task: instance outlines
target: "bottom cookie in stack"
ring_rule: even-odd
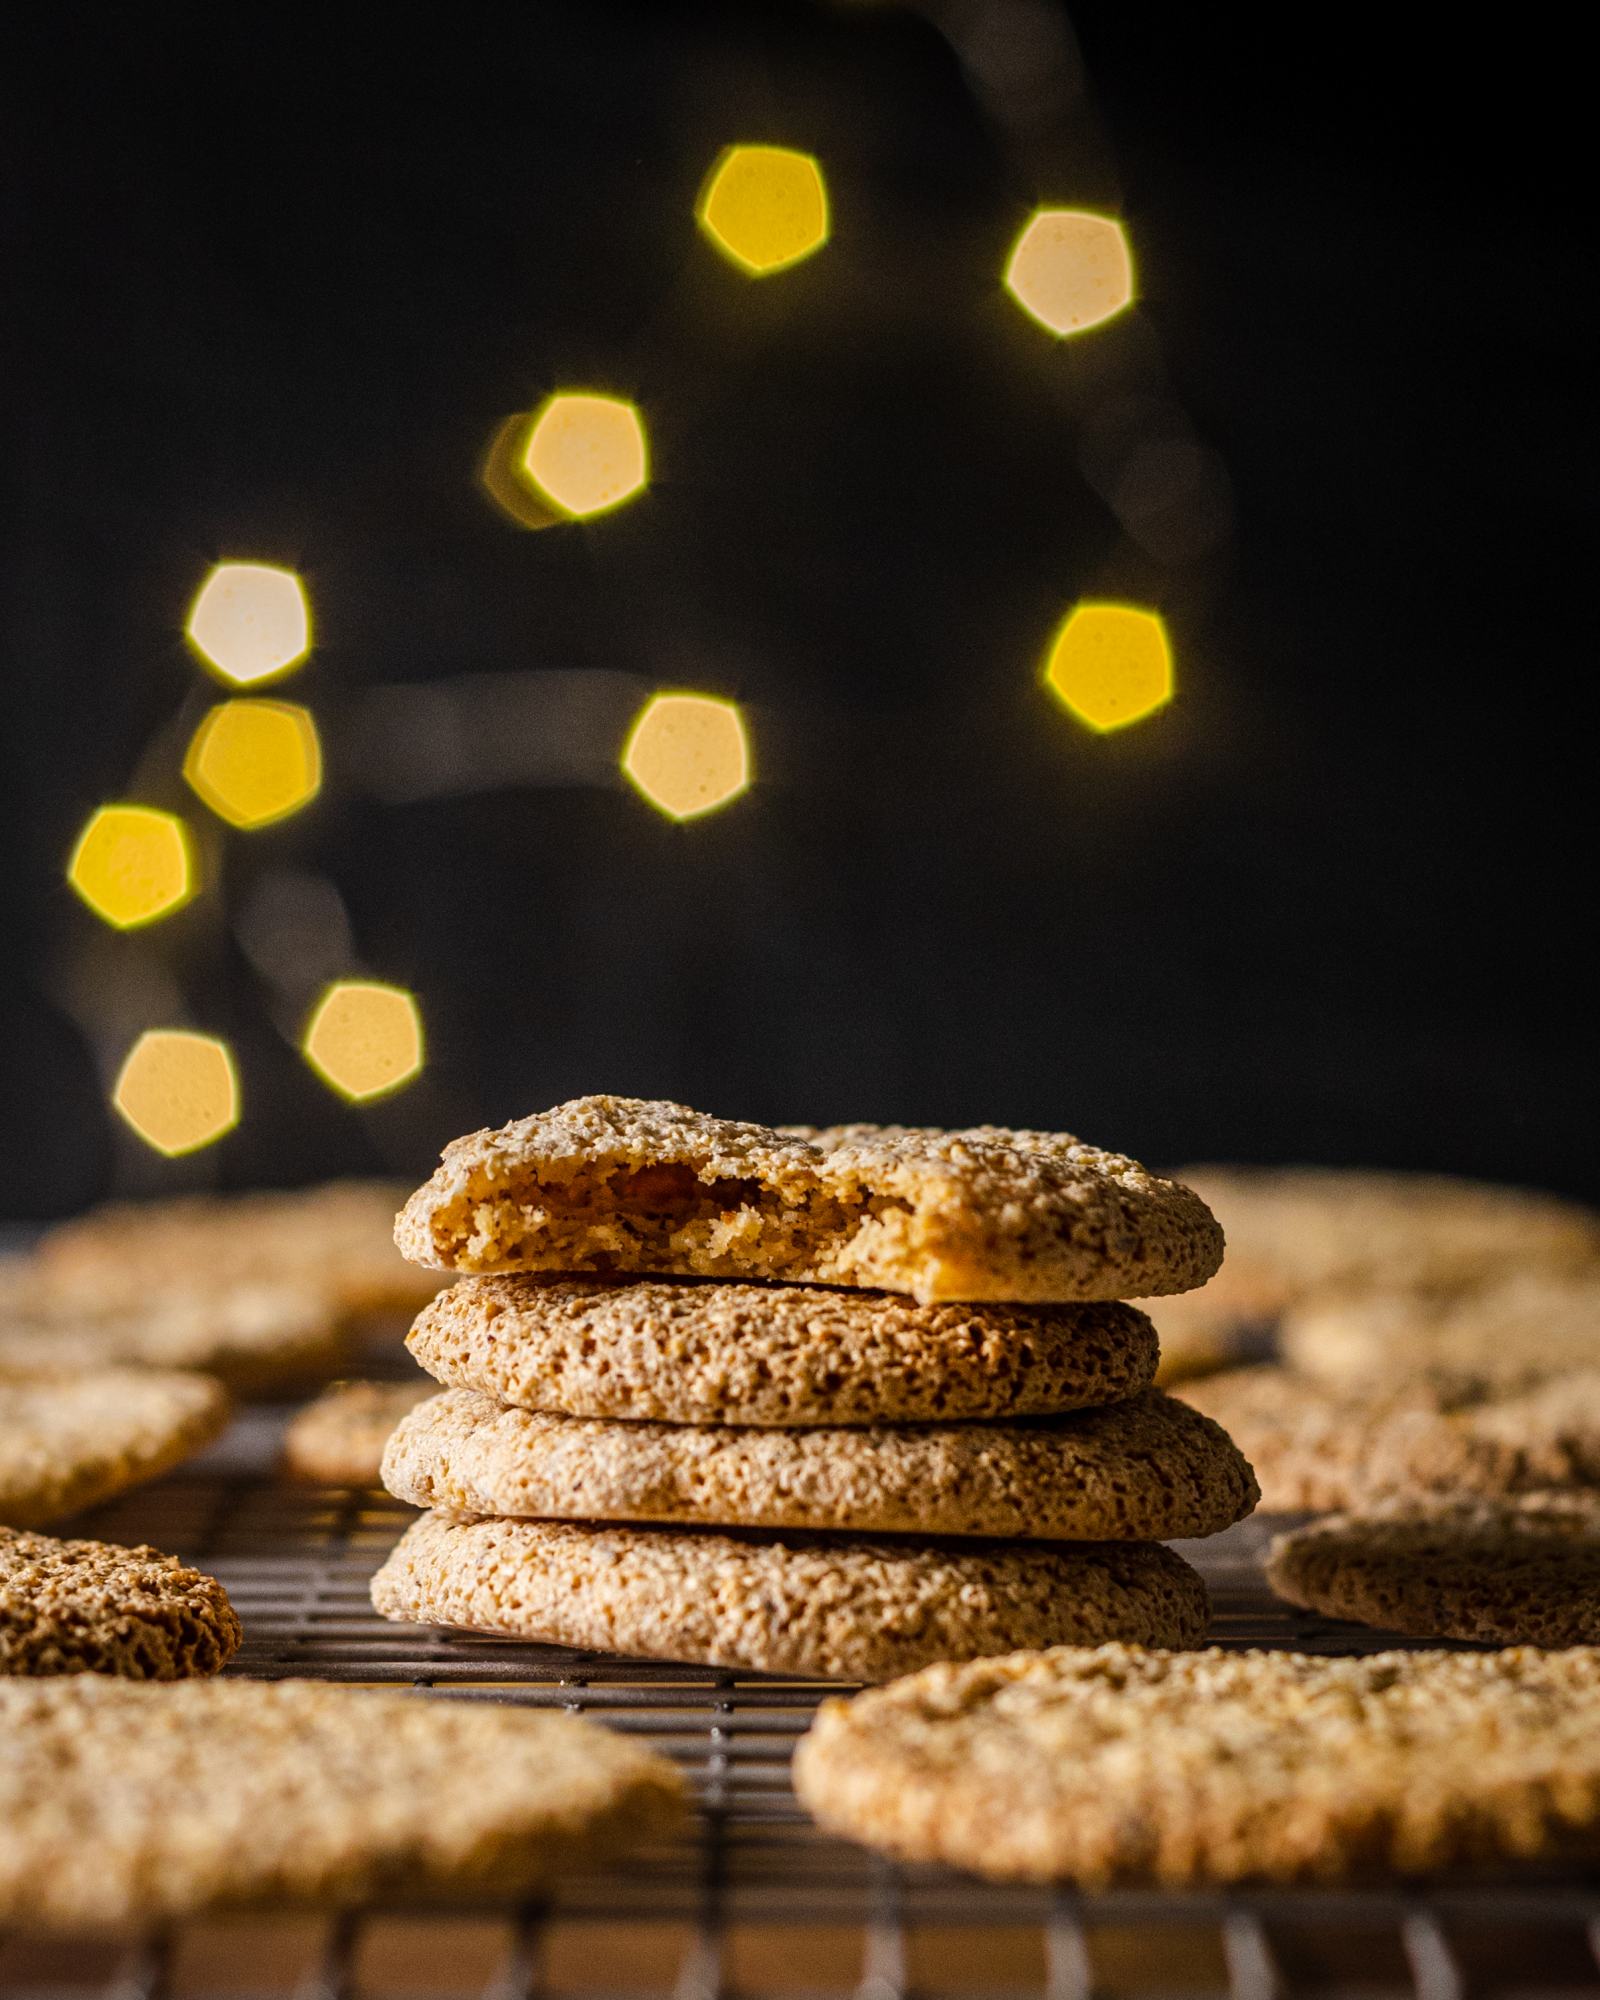
[[[403,1418],[384,1453],[384,1482],[398,1498],[433,1510],[411,1529],[373,1581],[373,1602],[382,1614],[580,1647],[833,1679],[878,1680],[927,1663],[1027,1646],[1124,1640],[1183,1648],[1201,1638],[1208,1612],[1199,1576],[1160,1542],[1214,1533],[1248,1513],[1257,1495],[1248,1465],[1219,1426],[1159,1392],[1141,1389],[1103,1407],[963,1423],[890,1420],[981,1384],[951,1318],[992,1334],[1013,1308],[916,1308],[897,1302],[900,1373],[866,1368],[848,1335],[887,1317],[881,1301],[740,1287],[556,1287],[500,1282],[424,1313],[410,1344],[425,1364],[458,1383]],[[1035,1377],[1050,1363],[1054,1394],[1070,1393],[1072,1317],[1031,1314],[1026,1344]],[[512,1406],[507,1392],[602,1406],[609,1414],[583,1416]],[[750,1337],[717,1355],[715,1317],[748,1310]],[[666,1312],[694,1362],[657,1371]],[[1023,1371],[1008,1366],[989,1387],[988,1407],[1014,1408]],[[1120,1307],[1139,1357],[1130,1387],[1154,1364],[1143,1322]],[[769,1421],[774,1383],[785,1384],[781,1423]],[[840,1321],[832,1347],[821,1341],[816,1320]],[[1103,1308],[1084,1316],[1089,1327],[1115,1326]],[[837,1422],[868,1402],[873,1422]],[[929,1322],[919,1353],[913,1320]]]

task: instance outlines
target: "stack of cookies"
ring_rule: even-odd
[[[674,1105],[598,1096],[456,1143],[400,1217],[396,1240],[415,1262],[467,1274],[421,1313],[408,1345],[446,1389],[401,1419],[383,1458],[386,1485],[426,1509],[373,1581],[382,1614],[572,1646],[829,1678],[876,1681],[929,1663],[1055,1643],[1195,1644],[1208,1617],[1200,1578],[1161,1542],[1214,1533],[1245,1515],[1257,1496],[1249,1466],[1219,1426],[1150,1387],[1159,1354],[1149,1320],[1121,1300],[1202,1284],[1221,1258],[1221,1231],[1189,1190],[1064,1136],[983,1128],[961,1134],[871,1127],[782,1131],[710,1118]]]

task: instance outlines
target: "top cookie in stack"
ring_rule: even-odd
[[[1221,1232],[1198,1197],[1126,1160],[1052,1133],[858,1127],[781,1131],[710,1118],[672,1105],[596,1096],[455,1144],[400,1217],[396,1239],[413,1260],[472,1274],[422,1312],[408,1344],[448,1390],[403,1419],[385,1454],[385,1481],[398,1496],[438,1511],[413,1528],[373,1585],[381,1611],[543,1640],[833,1677],[878,1679],[920,1663],[1035,1644],[1122,1638],[1153,1644],[1193,1644],[1207,1615],[1198,1578],[1158,1542],[1220,1530],[1254,1504],[1251,1471],[1219,1427],[1149,1388],[1158,1353],[1150,1322],[1118,1299],[1201,1284],[1221,1260]]]

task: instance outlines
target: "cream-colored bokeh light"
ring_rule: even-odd
[[[309,711],[296,704],[266,699],[239,699],[215,706],[197,727],[183,765],[184,777],[211,810],[237,828],[251,829],[272,823],[305,806],[315,797],[321,786],[321,750],[315,723]]]
[[[677,821],[698,817],[730,802],[748,788],[751,776],[749,748],[742,717],[734,703],[698,694],[658,694],[647,703],[633,725],[622,755],[622,770],[646,801]]]
[[[1011,253],[1004,279],[1007,289],[1031,317],[1059,337],[1075,334],[1101,324],[1125,308],[1134,297],[1134,275],[1127,237],[1120,223],[1112,218],[1069,209],[1040,209],[1023,229]]]
[[[169,1157],[192,1152],[220,1138],[238,1123],[240,1102],[237,1076],[228,1046],[218,1039],[187,1030],[151,1030],[143,1034],[125,1059],[113,1090],[112,1101],[116,1110],[145,1143]]]
[[[397,1090],[421,1072],[424,1060],[424,1036],[417,1000],[406,990],[378,982],[347,980],[332,984],[319,1002],[305,1031],[301,1050],[313,1068],[332,1089],[353,1102],[363,1102]]]
[[[1173,697],[1174,677],[1170,644],[1162,618],[1147,610],[1119,604],[1082,604],[1067,617],[1052,644],[1045,668],[1045,681],[1068,708],[1093,730],[1103,733],[1134,723],[1165,705]]]
[[[76,844],[67,869],[68,883],[98,916],[118,930],[145,925],[180,908],[196,891],[196,866],[187,828],[178,816],[145,806],[119,804],[100,807],[90,818]]]
[[[217,565],[204,582],[190,610],[186,633],[193,647],[220,677],[235,685],[252,684],[286,672],[305,658],[311,645],[309,608],[301,581],[292,571],[259,563],[228,562]]]
[[[702,230],[723,255],[751,276],[764,276],[785,269],[823,247],[829,236],[829,212],[826,186],[819,163],[808,154],[769,145],[736,145],[723,150],[707,179],[695,211]]]
[[[634,405],[624,399],[588,392],[558,392],[547,400],[532,420],[522,458],[522,470],[539,495],[566,517],[585,518],[616,508],[645,489],[649,477],[648,452],[642,418]]]

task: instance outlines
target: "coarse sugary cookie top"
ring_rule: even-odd
[[[535,1270],[654,1272],[849,1285],[909,1293],[919,1299],[1058,1301],[1166,1294],[1203,1283],[1222,1259],[1222,1232],[1198,1196],[1128,1160],[1062,1134],[980,1127],[958,1132],[904,1127],[774,1128],[721,1119],[662,1102],[595,1095],[451,1144],[433,1178],[405,1205],[395,1233],[401,1249],[416,1263],[472,1272]]]

